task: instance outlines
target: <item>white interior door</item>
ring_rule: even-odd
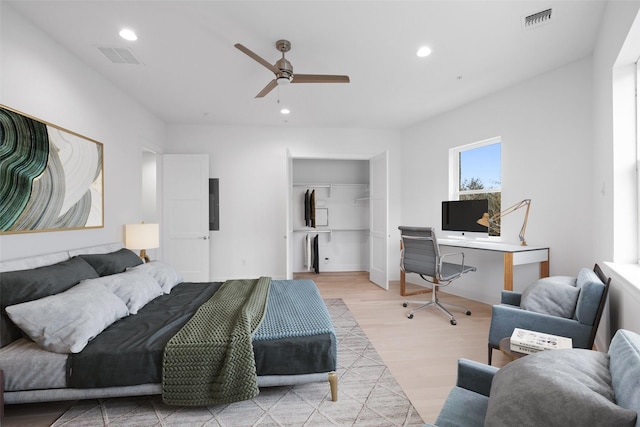
[[[292,231],[293,229],[291,213],[292,209],[293,187],[292,188],[293,180],[292,176],[293,170],[293,158],[288,148],[287,150],[287,163],[286,167],[287,185],[286,216],[286,233],[284,237],[285,239],[286,267],[286,279],[290,280],[293,279],[292,244]]]
[[[381,287],[388,290],[388,256],[387,252],[388,244],[388,158],[387,151],[370,159],[370,275],[370,280]]]
[[[183,275],[184,281],[203,282],[209,281],[209,180],[209,156],[204,154],[164,154],[163,159],[163,252],[165,261],[172,266]]]

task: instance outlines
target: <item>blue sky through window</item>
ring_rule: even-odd
[[[460,183],[470,182],[472,178],[476,178],[480,180],[486,189],[499,188],[501,183],[501,142],[489,145],[480,147],[460,152]]]

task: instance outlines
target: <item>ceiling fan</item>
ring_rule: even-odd
[[[291,64],[285,57],[285,53],[291,49],[291,43],[287,40],[278,40],[275,45],[277,50],[282,51],[282,58],[272,65],[264,59],[246,47],[239,43],[233,45],[238,49],[262,65],[270,70],[275,74],[275,78],[266,85],[255,97],[260,98],[266,95],[278,85],[293,83],[350,83],[349,76],[339,75],[298,74],[293,74],[293,68]]]

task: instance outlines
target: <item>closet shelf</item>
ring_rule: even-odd
[[[368,184],[358,183],[336,183],[332,184],[318,183],[293,183],[293,187],[298,187],[321,188],[326,188],[342,186],[359,187],[368,187]]]
[[[313,234],[317,233],[318,234],[323,233],[327,234],[330,242],[333,232],[362,232],[364,231],[369,232],[369,228],[351,227],[341,227],[333,228],[327,228],[318,229],[312,228],[296,228],[292,231],[295,232]]]
[[[333,232],[352,231],[369,231],[369,228],[365,227],[334,227],[332,228],[297,228],[293,229],[293,232],[319,233],[329,233]]]
[[[308,183],[292,183],[293,187],[305,187],[309,189],[315,189],[324,188],[328,189],[328,197],[331,198],[331,193],[334,188],[340,187],[363,188],[364,193],[368,193],[369,189],[369,185],[360,183],[343,183],[339,184],[335,183],[334,184]],[[357,200],[364,200],[369,198],[355,199]]]

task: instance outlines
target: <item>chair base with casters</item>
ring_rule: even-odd
[[[407,316],[409,319],[413,319],[415,312],[421,310],[430,306],[434,306],[438,308],[447,315],[449,316],[451,325],[455,325],[458,323],[452,313],[448,310],[444,306],[454,307],[463,310],[465,315],[471,315],[472,313],[468,308],[461,305],[450,303],[440,301],[437,296],[437,286],[433,286],[432,293],[432,297],[430,301],[407,301],[403,303],[403,307],[407,307],[411,304],[421,304],[420,306],[410,311]]]
[[[402,306],[407,308],[409,304],[422,304],[418,308],[411,310],[407,316],[411,320],[416,311],[432,306],[436,307],[449,316],[451,325],[457,325],[454,315],[444,306],[456,307],[463,310],[466,315],[471,315],[470,310],[465,307],[440,301],[437,294],[438,287],[446,286],[467,272],[476,271],[476,267],[464,265],[464,252],[440,254],[439,248],[433,227],[408,227],[400,226],[402,243],[400,268],[406,273],[415,273],[432,285],[432,296],[431,301],[405,301]],[[461,264],[450,263],[442,261],[447,257],[460,257]]]

